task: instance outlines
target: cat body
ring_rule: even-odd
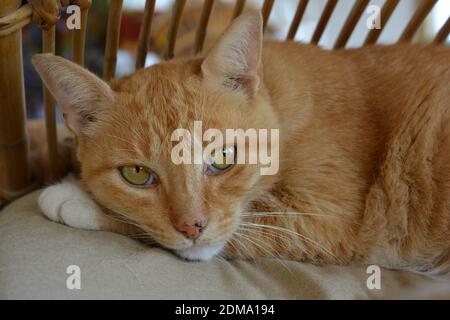
[[[205,58],[200,57],[170,61],[113,81],[108,85],[81,68],[60,58],[47,55],[35,56],[34,63],[44,81],[62,106],[68,125],[77,135],[77,157],[81,165],[80,183],[72,180],[46,188],[40,199],[41,208],[50,219],[83,228],[109,230],[130,235],[143,234],[188,260],[207,260],[219,253],[228,257],[253,258],[264,256],[334,264],[367,263],[426,272],[445,272],[449,266],[450,234],[450,129],[449,116],[450,50],[445,48],[405,45],[368,47],[354,50],[324,51],[317,47],[288,42],[262,42],[261,17],[257,14],[247,14],[237,19]],[[201,121],[205,129],[279,129],[279,172],[275,175],[260,175],[260,165],[234,165],[229,169],[213,173],[201,165],[175,165],[170,155],[174,145],[170,135],[180,127],[192,131],[194,121]],[[145,172],[150,182],[137,186],[124,182],[124,168],[139,168],[132,172],[133,178]],[[67,200],[70,206],[59,206]]]

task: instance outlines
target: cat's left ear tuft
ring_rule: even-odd
[[[65,116],[66,122],[71,129],[77,134],[84,134],[88,132],[91,124],[95,122],[99,114],[108,108],[112,106],[114,99],[114,94],[109,85],[87,70],[78,65],[63,58],[49,54],[38,54],[33,56],[32,61],[42,80],[60,105]]]
[[[225,32],[206,57],[202,65],[202,71],[205,84],[212,89],[217,89],[240,90],[250,95],[254,95],[259,90],[262,79],[262,63],[261,59],[263,40],[263,26],[262,17],[259,12],[251,12],[242,15],[236,19]]]

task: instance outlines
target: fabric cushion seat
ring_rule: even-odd
[[[47,220],[40,212],[37,206],[39,190],[14,202],[0,212],[0,299],[7,299],[346,299],[441,298],[450,297],[450,275],[432,278],[411,273],[385,270],[381,271],[381,290],[369,290],[366,284],[368,277],[367,268],[362,266],[343,267],[333,266],[320,267],[302,263],[269,259],[260,259],[256,261],[227,261],[219,259],[206,263],[195,263],[182,261],[167,251],[157,248],[152,248],[123,236],[106,232],[76,230]],[[79,266],[81,273],[81,290],[68,290],[66,283],[68,277],[67,268],[72,265]]]

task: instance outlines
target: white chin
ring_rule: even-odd
[[[209,261],[224,248],[224,243],[218,243],[220,244],[204,245],[195,245],[189,248],[185,249],[178,250],[174,250],[175,253],[182,258],[192,261]]]

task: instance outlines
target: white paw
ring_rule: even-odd
[[[99,207],[80,186],[76,179],[72,177],[68,177],[60,183],[50,186],[43,190],[38,201],[40,208],[46,217],[53,221],[61,223],[75,228],[93,230],[99,230],[103,214]]]

